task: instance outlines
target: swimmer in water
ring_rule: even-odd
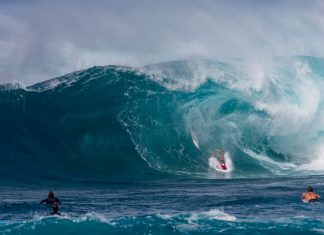
[[[317,194],[313,192],[313,190],[312,186],[308,186],[307,188],[307,192],[306,192],[302,194],[301,199],[306,202],[318,201],[320,199],[320,195]]]
[[[48,197],[40,202],[40,204],[44,204],[53,206],[52,207],[52,210],[51,215],[62,215],[58,212],[59,210],[59,206],[61,203],[61,201],[56,197],[55,197],[53,192],[49,190]]]
[[[56,197],[55,197],[53,192],[51,191],[49,191],[48,196],[48,197],[40,202],[40,204],[54,205],[52,204],[56,203],[61,204],[60,200]]]

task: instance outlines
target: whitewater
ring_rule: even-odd
[[[324,232],[323,206],[319,203],[309,205],[301,204],[299,197],[307,185],[312,184],[321,195],[324,169],[324,59],[305,56],[288,57],[276,57],[260,61],[237,59],[227,61],[193,60],[174,61],[138,67],[114,66],[97,66],[25,87],[20,84],[4,84],[0,86],[0,193],[1,205],[0,234],[51,234],[59,227],[60,234],[72,234],[76,231],[81,234],[209,234],[216,231],[226,234],[278,234],[285,227],[288,235],[310,231],[320,234]],[[48,216],[48,209],[37,205],[50,188],[62,199],[62,217]],[[231,172],[218,172],[209,161],[211,151],[220,148],[231,163]]]

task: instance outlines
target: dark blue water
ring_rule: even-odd
[[[324,195],[323,177],[311,177],[307,179],[267,179],[233,180],[187,180],[183,179],[173,180],[129,180],[125,181],[115,180],[66,186],[49,186],[41,187],[37,186],[21,187],[1,187],[0,202],[0,234],[162,234],[209,234],[213,233],[232,234],[301,234],[308,232],[321,235],[324,231],[324,206],[323,202],[303,203],[300,199],[300,195],[308,184],[312,185],[318,193]],[[37,204],[41,199],[47,195],[47,190],[55,190],[56,195],[62,200],[61,216],[49,216],[51,209],[47,206]]]
[[[302,57],[274,58],[265,63],[238,60],[229,62],[199,61],[179,61],[134,68],[117,66],[95,67],[69,74],[27,87],[9,84],[0,86],[0,234],[201,234],[221,233],[228,234],[285,234],[324,233],[322,202],[305,204],[300,201],[300,195],[310,183],[319,193],[323,194],[322,182],[324,171],[324,99],[324,60],[320,58]],[[37,204],[51,189],[63,200],[61,217],[49,216],[50,209]],[[221,172],[209,161],[210,153],[217,148],[224,152],[227,164],[232,164],[228,172]]]

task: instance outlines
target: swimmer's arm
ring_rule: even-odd
[[[47,201],[49,200],[45,199],[41,201],[40,204],[43,204],[49,202]]]
[[[301,196],[301,199],[305,199],[305,194],[304,192]]]

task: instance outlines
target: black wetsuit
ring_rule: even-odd
[[[60,200],[56,197],[49,197],[45,199],[40,202],[42,204],[46,204],[53,205],[55,203],[61,204]]]
[[[51,215],[62,215],[58,212],[59,208],[57,204],[53,204],[52,208],[53,210],[51,213]]]

